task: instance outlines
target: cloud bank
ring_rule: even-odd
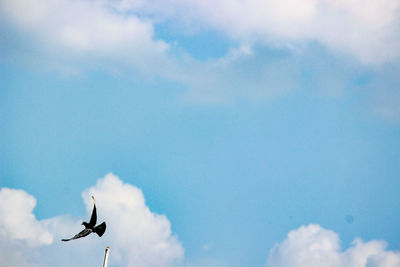
[[[349,267],[393,267],[400,266],[400,252],[395,252],[386,250],[386,242],[375,240],[367,242],[356,239],[352,242],[352,246],[345,250],[341,251],[338,233],[325,229],[318,225],[311,224],[289,232],[288,237],[281,243],[276,245],[271,251],[268,260],[267,267],[340,267],[344,266]]]
[[[56,1],[40,0],[34,2],[22,0],[3,0],[1,6],[2,20],[16,26],[25,32],[36,35],[42,45],[52,44],[79,53],[119,55],[123,58],[127,57],[132,60],[160,60],[160,56],[168,52],[169,45],[165,41],[155,39],[154,25],[170,22],[181,25],[186,25],[186,31],[208,28],[214,29],[231,38],[241,45],[261,44],[284,47],[300,47],[307,42],[318,42],[332,51],[351,55],[366,64],[379,64],[399,60],[400,34],[400,2],[396,0],[290,0],[278,1],[268,0],[264,1],[256,0],[247,1],[233,0],[192,0],[188,1],[176,0],[154,0],[76,1],[60,0]],[[153,68],[158,64],[153,61]],[[24,12],[27,8],[31,12]]]
[[[58,71],[65,74],[74,74],[89,70],[106,70],[115,73],[127,72],[142,77],[160,77],[180,84],[185,87],[182,98],[195,103],[227,103],[244,98],[263,100],[291,92],[304,87],[320,86],[319,91],[329,91],[333,96],[354,85],[355,76],[367,73],[373,76],[380,76],[387,69],[399,70],[400,48],[400,0],[285,0],[281,1],[265,0],[242,1],[238,0],[161,0],[38,0],[34,2],[25,0],[2,0],[0,4],[0,23],[2,27],[1,42],[7,49],[6,57],[11,57],[12,62],[21,61],[33,66]],[[215,58],[197,60],[179,44],[179,36],[189,36],[210,30],[227,37],[226,53]],[[381,101],[372,107],[380,116],[397,122],[399,117],[397,89],[385,88],[376,88],[372,90],[382,92]],[[163,28],[178,40],[163,40],[157,34],[157,27]],[[304,79],[307,75],[314,82],[304,84]],[[392,74],[388,79],[393,80],[396,75]]]
[[[36,220],[32,212],[35,205],[35,198],[24,191],[4,188],[0,192],[0,233],[1,237],[0,246],[2,267],[37,266],[97,266],[101,264],[104,253],[104,249],[107,245],[111,247],[110,262],[114,266],[137,266],[141,267],[172,266],[180,263],[183,259],[184,251],[177,237],[171,233],[171,224],[164,215],[155,214],[146,206],[144,196],[140,189],[128,184],[124,184],[118,177],[113,174],[109,174],[98,181],[96,185],[87,189],[83,194],[84,201],[88,212],[84,219],[90,218],[93,205],[90,196],[95,194],[98,211],[98,224],[106,219],[107,231],[101,239],[94,235],[66,243],[62,243],[60,239],[72,236],[82,229],[81,219],[77,220],[65,215],[55,217],[41,221]]]
[[[101,264],[105,246],[111,246],[110,263],[114,266],[134,266],[147,267],[192,265],[183,262],[184,251],[176,235],[171,233],[171,224],[165,216],[153,213],[146,204],[142,191],[133,185],[123,183],[118,177],[112,174],[108,174],[93,186],[85,190],[82,194],[87,211],[85,218],[89,218],[92,210],[91,195],[95,195],[98,209],[98,224],[106,218],[107,226],[107,231],[101,239],[93,235],[68,243],[64,243],[58,240],[72,235],[81,230],[80,224],[82,219],[74,219],[67,215],[58,216],[45,220],[37,220],[32,212],[36,204],[35,198],[24,191],[6,188],[0,189],[0,254],[2,267],[71,266],[77,265],[86,266],[97,266]],[[339,237],[337,233],[314,224],[310,224],[289,232],[286,239],[271,249],[266,267],[396,267],[400,266],[400,252],[393,251],[386,249],[387,244],[381,240],[373,240],[365,243],[360,239],[356,238],[346,250],[341,250]]]

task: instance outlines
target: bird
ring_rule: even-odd
[[[84,237],[92,233],[93,232],[97,234],[100,238],[103,235],[106,229],[106,223],[104,222],[96,226],[97,217],[96,206],[96,202],[94,196],[92,196],[93,202],[94,200],[94,205],[91,217],[89,223],[85,222],[81,222],[83,223],[81,224],[85,226],[85,229],[80,232],[73,237],[68,239],[63,239],[60,241],[68,241]]]

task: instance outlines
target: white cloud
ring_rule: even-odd
[[[183,249],[176,236],[171,233],[171,224],[165,216],[152,213],[146,204],[142,191],[136,187],[129,184],[124,184],[116,175],[109,174],[98,180],[97,184],[84,191],[82,195],[87,209],[87,213],[84,219],[74,219],[69,216],[63,215],[44,220],[38,221],[32,213],[36,203],[35,198],[24,191],[5,188],[0,189],[0,256],[2,260],[2,267],[71,266],[75,265],[94,266],[101,264],[105,246],[111,246],[110,265],[115,266],[179,266],[183,259]],[[378,240],[364,242],[357,238],[353,241],[351,246],[345,250],[341,249],[338,233],[325,229],[318,225],[311,224],[289,232],[285,240],[271,249],[267,263],[267,267],[392,267],[400,267],[400,252],[386,250],[386,242]],[[58,240],[72,235],[81,230],[80,221],[89,219],[93,205],[90,196],[95,194],[98,211],[98,224],[105,219],[107,224],[107,230],[102,239],[93,234],[85,238],[65,243]],[[186,263],[190,266],[225,266],[216,259],[205,258],[193,263]]]
[[[166,216],[153,213],[146,205],[143,194],[140,189],[128,184],[124,184],[118,177],[113,174],[109,174],[98,181],[96,185],[87,189],[83,194],[88,214],[81,219],[74,219],[66,215],[54,217],[47,220],[37,221],[31,213],[36,201],[34,197],[21,190],[15,190],[4,188],[0,191],[0,229],[1,239],[0,244],[2,267],[37,266],[97,266],[102,263],[105,247],[110,245],[111,249],[109,263],[113,266],[135,266],[144,267],[171,266],[183,261],[184,251],[177,237],[171,233],[171,225]],[[90,196],[96,196],[98,223],[106,220],[107,230],[101,238],[94,234],[84,238],[65,243],[60,241],[61,238],[71,237],[82,229],[81,222],[89,220],[93,205]]]
[[[107,6],[106,2],[85,0],[79,1],[57,0],[58,1],[46,0],[29,1],[21,0],[5,0],[0,2],[1,18],[3,24],[10,25],[21,32],[26,46],[30,46],[28,51],[33,49],[38,49],[39,57],[32,51],[30,56],[35,57],[35,62],[48,58],[52,66],[70,65],[79,70],[85,66],[110,69],[127,64],[131,67],[145,71],[155,65],[154,61],[160,62],[169,47],[164,41],[154,39],[154,31],[153,24],[148,20],[138,18],[135,14],[125,15],[120,14]]]
[[[10,22],[23,29],[29,30],[44,38],[43,43],[50,42],[78,51],[94,52],[114,52],[118,50],[127,50],[131,52],[137,50],[148,50],[153,52],[158,51],[162,52],[169,47],[163,42],[157,42],[152,40],[153,36],[153,26],[150,22],[138,19],[135,15],[123,16],[114,12],[108,8],[100,1],[74,1],[60,0],[56,1],[44,0],[39,0],[34,2],[21,0],[6,0],[1,2],[2,14]],[[24,10],[29,10],[29,12],[24,12]]]
[[[50,44],[81,53],[119,56],[119,60],[127,60],[134,65],[145,64],[136,62],[149,60],[155,68],[170,46],[165,41],[155,40],[153,24],[167,20],[185,24],[190,28],[213,28],[231,37],[242,44],[265,43],[274,46],[292,47],[315,41],[335,51],[352,55],[367,64],[383,63],[398,60],[400,56],[400,12],[400,2],[396,0],[286,0],[279,1],[269,0],[252,0],[248,1],[234,0],[166,0],[116,0],[112,1],[102,0],[90,1],[86,0],[74,1],[60,0],[56,1],[46,0],[31,1],[21,0],[3,0],[1,4],[1,14],[4,20],[18,26],[24,31],[36,34],[40,40],[40,44],[46,46]]]
[[[0,22],[4,29],[11,25],[11,29],[0,36],[2,43],[8,42],[7,34],[18,29],[17,40],[24,42],[20,46],[4,45],[11,51],[3,57],[11,57],[13,62],[21,60],[37,68],[55,69],[67,74],[96,69],[105,70],[115,73],[126,71],[152,78],[156,76],[180,83],[188,89],[183,92],[183,99],[191,102],[210,103],[227,103],[244,98],[258,101],[281,95],[302,87],[318,87],[334,96],[340,95],[357,74],[352,69],[361,69],[378,75],[382,66],[398,65],[400,57],[400,0],[252,0],[248,1],[234,0],[77,0],[39,0],[35,1],[19,0],[2,0],[0,4]],[[224,57],[205,60],[196,60],[179,47],[158,39],[154,28],[157,23],[171,31],[196,31],[192,29],[212,29],[230,37],[233,42]],[[389,95],[381,94],[379,103],[374,105],[374,111],[389,120],[398,121],[398,97],[394,98]],[[313,83],[305,85],[301,83],[311,70]],[[383,91],[397,91],[389,88]],[[328,58],[329,63],[323,63]]]
[[[176,236],[172,235],[170,221],[163,215],[159,215],[154,213],[146,206],[144,196],[140,189],[128,184],[124,184],[118,177],[112,174],[108,174],[103,179],[99,180],[95,186],[88,189],[83,194],[88,211],[91,211],[92,207],[91,195],[96,196],[99,209],[105,218],[107,218],[108,231],[107,235],[112,236],[111,245],[115,251],[127,260],[127,266],[168,266],[183,259],[183,249]]]
[[[145,12],[154,12],[168,17],[172,20],[185,21],[191,28],[194,24],[203,27],[210,27],[220,31],[242,43],[265,42],[270,45],[289,46],[297,46],[305,42],[315,41],[335,51],[352,55],[367,64],[377,64],[398,60],[400,55],[399,49],[400,45],[399,14],[400,4],[399,0],[286,0],[282,1],[266,0],[252,0],[248,1],[232,0],[194,0],[188,1],[173,0],[169,1],[147,1],[138,6],[134,6],[134,10],[141,10]],[[125,0],[124,8],[129,8],[128,2],[136,2]]]
[[[288,237],[281,243],[276,245],[270,252],[268,260],[267,267],[284,267],[288,266],[295,267],[339,267],[343,266],[350,267],[395,267],[400,266],[400,252],[395,252],[386,250],[386,242],[376,240],[364,242],[359,239],[354,240],[351,247],[343,251],[341,251],[338,233],[325,229],[318,225],[311,224],[289,232]]]
[[[50,232],[46,230],[43,222],[37,220],[32,212],[36,205],[36,201],[34,197],[26,193],[25,191],[6,188],[2,188],[0,191],[0,235],[2,240],[6,239],[8,241],[26,241],[28,245],[33,246],[48,245],[52,243],[53,237]]]

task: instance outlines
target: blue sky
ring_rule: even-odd
[[[400,53],[399,2],[395,0],[346,1],[288,0],[276,5],[273,1],[241,3],[237,1],[57,1],[42,0],[35,2],[1,0],[0,121],[0,213],[1,247],[8,259],[5,266],[50,266],[83,263],[87,266],[96,266],[96,257],[84,257],[88,251],[101,256],[106,245],[112,246],[109,266],[400,266],[400,217],[398,210],[400,203]],[[58,241],[80,230],[80,222],[88,217],[91,210],[90,192],[97,197],[99,216],[108,223],[108,236],[99,240],[95,236],[65,244]],[[33,233],[17,232],[19,228],[32,229]],[[25,256],[12,253],[16,248]],[[124,229],[124,236],[116,229]]]

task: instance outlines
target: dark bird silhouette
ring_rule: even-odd
[[[92,196],[93,202],[94,200],[94,205],[91,217],[89,223],[86,222],[82,222],[82,226],[83,224],[86,228],[80,232],[73,237],[69,239],[63,239],[60,241],[69,241],[75,239],[81,238],[86,236],[93,232],[97,234],[100,238],[103,235],[106,229],[106,223],[104,222],[97,226],[96,227],[97,215],[95,202],[95,198]]]

